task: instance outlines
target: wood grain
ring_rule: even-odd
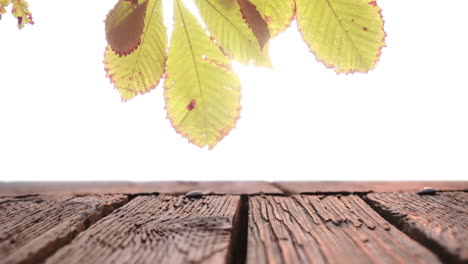
[[[413,263],[440,263],[436,256],[387,222],[374,211],[360,198],[354,195],[344,196],[330,196],[296,195],[291,197],[269,196],[257,196],[249,198],[249,218],[247,263],[253,264],[268,263]]]
[[[443,191],[458,190],[468,190],[468,181],[299,181],[295,182],[291,181],[292,182],[275,182],[274,184],[286,193],[289,194],[298,194],[331,193],[377,192],[417,192],[425,187],[433,187]]]
[[[124,193],[128,194],[143,193],[183,194],[192,191],[200,191],[207,194],[252,194],[267,193],[278,194],[283,192],[281,190],[270,183],[262,181],[216,181],[194,182],[187,181],[135,182],[111,182],[4,182],[0,182],[0,196],[24,195],[37,194],[83,194]]]
[[[139,196],[107,217],[103,219],[81,234],[71,243],[59,251],[46,261],[46,263],[97,263],[101,264],[108,263],[225,263],[229,258],[229,248],[233,225],[233,218],[239,204],[239,196],[205,196],[201,198],[191,199],[181,196]]]
[[[405,232],[439,254],[441,258],[451,263],[468,263],[468,193],[464,192],[445,192],[434,195],[420,195],[409,193],[399,194],[375,193],[367,195],[368,202],[380,213]]]
[[[122,205],[127,201],[127,197],[122,195],[64,196],[35,196],[11,197],[3,197],[0,201],[0,263],[4,264],[15,263],[39,263],[62,246],[70,241],[79,233],[101,218]]]

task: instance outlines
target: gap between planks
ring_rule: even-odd
[[[397,194],[393,193],[373,193],[363,196],[363,200],[385,219],[412,238],[428,248],[433,252],[438,255],[441,260],[446,263],[468,263],[468,246],[465,241],[468,241],[468,193],[466,192],[445,192],[434,195],[420,195],[412,193]]]

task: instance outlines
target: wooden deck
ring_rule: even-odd
[[[149,182],[145,183],[111,182],[0,183],[0,263],[239,263],[259,264],[267,263],[468,263],[468,182],[272,182],[251,182]],[[419,193],[425,187],[435,188]]]

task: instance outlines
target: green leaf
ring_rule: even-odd
[[[23,28],[25,24],[29,24],[33,25],[34,23],[31,12],[30,12],[28,8],[29,6],[27,2],[23,0],[12,0],[13,5],[12,9],[12,13],[17,19],[18,20],[17,24],[19,29]]]
[[[271,36],[271,38],[282,32],[287,28],[288,28],[294,18],[295,12],[295,4],[294,0],[250,0],[250,2],[256,6],[256,8],[262,17],[267,23]]]
[[[127,55],[136,49],[140,45],[142,33],[143,33],[145,16],[148,4],[148,0],[146,0],[141,3],[136,2],[136,3],[124,0],[119,0],[114,8],[108,14],[105,22],[106,38],[113,51],[120,55]]]
[[[237,1],[229,2],[226,0],[194,0],[207,27],[212,37],[222,49],[226,55],[244,64],[248,64],[252,60],[254,65],[270,67],[271,63],[268,56],[268,48],[261,49],[259,42],[243,18]]]
[[[239,116],[240,108],[240,81],[231,68],[230,61],[210,39],[196,19],[186,8],[181,0],[175,0],[174,7],[174,14],[175,22],[170,44],[164,88],[168,117],[176,131],[185,137],[191,142],[201,147],[207,146],[211,149],[234,127]]]
[[[374,68],[377,61],[380,55],[380,51],[384,44],[385,33],[383,29],[383,20],[380,13],[381,9],[377,6],[375,1],[363,0],[296,0],[298,26],[303,38],[309,46],[310,50],[316,55],[317,59],[321,61],[329,68],[335,68],[336,73],[366,72]]]
[[[123,100],[131,99],[139,93],[142,94],[156,87],[164,72],[166,58],[167,38],[162,15],[162,0],[148,0],[148,7],[146,11],[145,24],[141,39],[141,43],[137,49],[127,56],[121,56],[115,53],[109,45],[106,49],[104,59],[107,75],[115,85],[116,88],[120,93]]]

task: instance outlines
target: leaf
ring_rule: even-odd
[[[380,51],[384,44],[385,33],[383,29],[383,20],[380,13],[381,9],[377,6],[375,1],[363,0],[296,0],[297,12],[297,19],[299,30],[310,49],[316,55],[317,59],[323,62],[328,68],[335,68],[336,73],[366,72],[374,68],[377,61],[380,55]]]
[[[23,0],[12,0],[13,5],[12,9],[12,13],[17,19],[18,28],[21,29],[23,28],[25,24],[29,24],[33,25],[34,23],[31,12],[29,11],[27,2]]]
[[[210,39],[196,19],[183,4],[182,0],[175,0],[174,7],[174,14],[175,22],[168,54],[167,70],[164,86],[164,92],[168,117],[176,131],[200,147],[207,146],[211,149],[234,127],[239,116],[240,108],[240,81],[231,68],[230,61]]]
[[[9,6],[10,2],[10,0],[0,0],[0,18],[1,20],[1,15],[6,13],[6,9],[5,8]]]
[[[217,0],[218,2],[219,3],[220,3],[222,7],[227,9],[235,7],[234,4],[238,1],[236,0]]]
[[[295,14],[295,4],[294,0],[250,0],[251,3],[255,5],[258,11],[267,24],[272,38],[273,37],[282,32],[288,27],[294,18]]]
[[[133,52],[126,56],[120,56],[113,51],[109,45],[106,49],[104,57],[105,68],[107,75],[115,85],[115,87],[120,93],[123,100],[129,100],[139,93],[142,94],[156,87],[160,80],[164,71],[166,56],[167,38],[162,15],[162,0],[148,0],[148,7],[146,12],[145,23],[140,46]]]
[[[266,48],[262,50],[258,41],[252,31],[248,26],[243,18],[237,1],[229,2],[229,0],[194,0],[207,27],[212,37],[222,49],[225,54],[231,58],[236,60],[244,64],[248,64],[252,60],[254,65],[270,67],[271,63],[268,56],[268,51]]]
[[[245,19],[258,41],[262,50],[265,45],[270,39],[270,34],[267,23],[263,19],[259,12],[257,10],[255,6],[248,0],[238,0],[239,6],[244,19]]]
[[[140,45],[144,26],[145,16],[148,4],[148,0],[146,0],[141,3],[137,1],[132,2],[127,0],[119,0],[113,9],[108,14],[105,22],[106,38],[113,51],[120,55],[128,55]]]

